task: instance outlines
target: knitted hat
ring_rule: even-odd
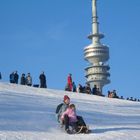
[[[70,100],[70,98],[66,95],[64,95],[64,101],[68,99]]]

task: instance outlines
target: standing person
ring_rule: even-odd
[[[26,79],[26,85],[31,86],[32,86],[32,78],[30,74],[31,73],[28,73]]]
[[[76,86],[75,82],[72,82],[73,92],[76,92]]]
[[[112,92],[108,91],[108,97],[110,98],[111,93]]]
[[[69,74],[67,78],[67,82],[70,90],[71,92],[73,87],[72,82],[72,74]]]
[[[10,83],[15,83],[14,72],[12,72],[9,77]]]
[[[2,75],[0,71],[0,81],[2,79]]]
[[[40,81],[40,88],[47,88],[46,80],[46,76],[45,76],[44,72],[42,72],[39,77]]]
[[[83,92],[83,88],[81,84],[78,84],[77,91],[78,93],[82,93]]]
[[[90,85],[88,82],[85,87],[85,93],[90,94],[91,94],[91,90]]]
[[[17,72],[18,71],[15,71],[14,76],[14,80],[17,85],[18,83],[19,76]]]
[[[92,89],[92,94],[97,95],[97,86],[95,84],[94,87]]]
[[[20,84],[22,85],[26,85],[26,81],[25,74],[23,73],[20,80]]]

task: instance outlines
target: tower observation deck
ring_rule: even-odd
[[[102,90],[103,86],[110,83],[110,78],[109,80],[110,75],[109,70],[110,68],[107,62],[109,59],[109,49],[106,45],[102,44],[101,44],[100,40],[105,37],[104,36],[103,34],[99,33],[99,24],[97,15],[97,11],[96,4],[97,0],[92,0],[92,33],[88,37],[92,42],[92,43],[84,48],[84,59],[88,61],[90,66],[89,66],[85,69],[86,73],[87,83],[89,83],[92,89],[93,88],[95,84],[96,85],[102,95]]]

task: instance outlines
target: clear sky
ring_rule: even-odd
[[[30,72],[33,78],[33,83],[38,85],[39,81],[38,77],[42,70],[46,73],[48,88],[61,89],[65,88],[68,73],[72,73],[73,80],[76,84],[81,83],[83,86],[86,81],[84,68],[89,64],[84,59],[84,55],[83,48],[92,42],[86,38],[91,31],[91,0],[0,0],[0,70],[3,77],[3,81],[9,81],[9,74],[14,71],[17,70],[21,77],[21,73],[26,73]],[[98,0],[97,4],[98,14],[100,25],[100,32],[104,33],[105,38],[101,40],[102,43],[108,45],[110,52],[110,59],[109,61],[111,77],[111,83],[103,88],[104,94],[106,94],[108,90],[116,89],[119,96],[123,95],[125,97],[135,97],[140,98],[139,90],[140,84],[139,80],[140,78],[140,37],[139,32],[140,34],[140,0]]]

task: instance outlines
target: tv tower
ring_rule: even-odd
[[[87,83],[89,83],[92,89],[93,88],[95,84],[96,85],[100,92],[100,95],[102,95],[102,90],[103,86],[110,83],[110,78],[109,80],[110,75],[109,70],[110,68],[107,62],[109,59],[109,48],[105,45],[100,42],[100,39],[104,38],[104,35],[100,33],[99,32],[99,24],[98,20],[96,4],[97,0],[92,0],[92,31],[91,35],[88,36],[89,39],[91,39],[92,43],[84,48],[84,58],[89,62],[89,66],[85,69],[86,73]]]

